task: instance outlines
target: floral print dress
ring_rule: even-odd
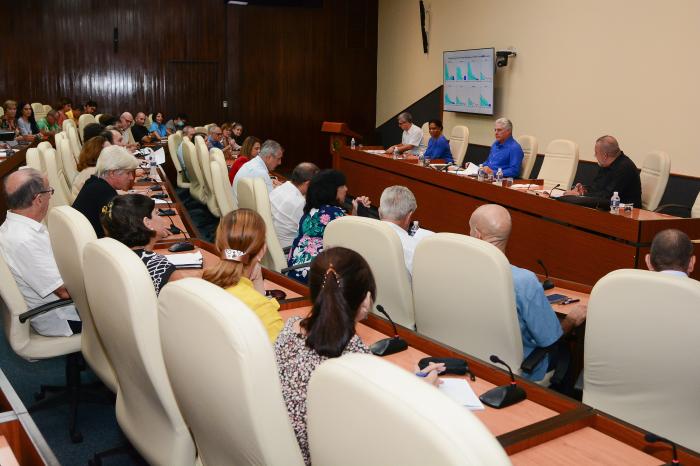
[[[328,205],[324,205],[319,209],[313,209],[308,213],[303,215],[300,221],[298,234],[293,243],[288,256],[288,266],[306,263],[314,259],[323,249],[323,237],[326,227],[330,221],[345,215],[345,213],[340,207]],[[308,283],[309,266],[304,268],[293,270],[289,272],[289,276],[294,279],[303,283]]]

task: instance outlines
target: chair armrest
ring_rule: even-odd
[[[536,347],[523,361],[520,367],[520,369],[529,374],[534,370],[537,366],[549,353],[555,349],[559,341],[547,347]]]
[[[18,316],[20,323],[24,323],[28,320],[36,316],[47,312],[54,309],[62,307],[69,304],[73,303],[73,299],[63,299],[50,302],[30,310],[23,313]]]
[[[311,266],[311,262],[307,262],[284,268],[279,272],[282,274],[286,274],[287,272]]]
[[[670,209],[676,209],[684,211],[682,212],[686,212],[690,213],[691,209],[691,207],[686,205],[680,204],[666,204],[659,206],[653,211],[657,213],[661,213],[663,212]]]

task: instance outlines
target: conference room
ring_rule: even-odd
[[[0,463],[5,464],[643,464],[700,464],[694,322],[700,293],[693,249],[700,237],[699,159],[678,134],[691,134],[697,64],[690,60],[696,2],[630,5],[614,2],[564,5],[548,0],[534,3],[368,0],[207,1],[196,7],[180,1],[164,3],[17,2],[7,6],[6,44],[19,24],[45,24],[6,52],[0,136],[0,239],[4,336],[0,349]],[[279,234],[283,223],[292,224],[292,237]]]

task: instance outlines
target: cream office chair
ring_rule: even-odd
[[[210,161],[210,168],[212,176],[213,192],[222,217],[238,208],[236,201],[233,196],[232,188],[229,181],[227,168],[223,153],[220,149],[215,148],[210,151],[211,163]]]
[[[697,391],[700,384],[700,359],[694,356],[700,354],[700,314],[697,307],[700,302],[700,283],[692,279],[648,271],[623,269],[612,272],[598,281],[591,292],[588,308],[584,352],[584,381],[583,402],[593,407],[694,450],[700,450],[700,396]]]
[[[168,150],[172,161],[177,173],[176,183],[178,188],[188,189],[190,185],[189,181],[185,179],[183,168],[180,163],[177,153],[177,149],[182,141],[182,133],[179,131],[168,136],[167,140],[168,142]]]
[[[67,130],[69,126],[71,126],[76,129],[77,129],[73,120],[68,118],[64,120],[62,124],[62,131],[66,133],[67,135]]]
[[[147,115],[146,122],[146,126],[149,127],[152,125],[153,121],[153,114],[151,113]]]
[[[102,116],[102,114],[96,114],[95,116],[94,114],[95,121],[96,123],[100,123],[101,125],[101,121],[100,120]]]
[[[65,285],[81,317],[83,325],[82,329],[81,350],[86,361],[104,384],[113,392],[117,393],[117,380],[110,361],[107,357],[101,340],[96,329],[87,297],[84,281],[83,260],[83,251],[86,244],[97,239],[94,230],[86,217],[76,210],[69,206],[62,206],[52,209],[49,213],[49,232],[54,256]]]
[[[237,190],[237,203],[239,208],[247,208],[256,211],[264,220],[266,227],[266,241],[267,251],[261,262],[266,268],[280,272],[283,268],[287,267],[287,263],[276,233],[272,216],[268,192],[264,181],[260,178],[243,178],[238,181]]]
[[[213,185],[211,176],[211,172],[209,151],[204,140],[201,136],[195,136],[195,147],[197,156],[203,177],[203,183],[205,187],[207,202],[207,207],[214,217],[220,217],[221,215],[216,199],[213,193]]]
[[[530,178],[531,173],[538,154],[538,144],[537,140],[534,136],[522,135],[517,138],[517,141],[520,145],[523,151],[524,155],[521,167],[520,177],[526,179]]]
[[[50,105],[46,104],[43,105],[44,113],[47,113],[52,110],[52,107]]]
[[[78,132],[73,126],[69,126],[67,131],[70,148],[73,156],[77,163],[79,160],[80,153],[82,149],[82,146],[79,139]]]
[[[42,118],[44,118],[46,115],[43,104],[34,102],[36,103],[31,104],[32,109],[34,113],[35,118],[37,122]]]
[[[55,149],[50,148],[39,149],[39,155],[41,162],[41,166],[45,169],[44,173],[47,175],[50,186],[54,188],[54,193],[51,197],[50,206],[53,207],[61,205],[68,205],[72,204],[73,198],[70,190],[61,171],[59,171],[58,164],[58,158]]]
[[[375,303],[383,306],[387,312],[396,323],[412,330],[416,327],[411,285],[405,263],[402,244],[398,236],[389,225],[379,220],[364,217],[352,216],[345,216],[330,222],[325,229],[323,241],[324,249],[336,246],[341,246],[356,251],[367,261],[373,273],[377,286],[377,294]]]
[[[422,139],[422,146],[427,148],[430,137],[429,128],[429,122],[427,121],[421,126],[422,134],[423,134]]]
[[[454,159],[454,163],[460,166],[463,164],[466,154],[469,142],[469,131],[467,127],[462,125],[457,125],[452,129],[449,140],[450,150]]]
[[[671,161],[669,156],[666,152],[660,151],[651,151],[645,158],[642,165],[640,176],[642,192],[642,209],[654,211],[659,205],[665,191],[670,173]]]
[[[198,126],[193,129],[195,129],[195,133],[202,133],[206,134],[208,132],[206,127],[204,126]]]
[[[149,463],[155,465],[181,465],[190,466],[195,464],[195,446],[178,408],[167,375],[159,339],[157,300],[152,281],[145,266],[136,254],[124,245],[111,238],[104,238],[86,244],[83,256],[87,296],[97,330],[102,340],[107,355],[116,373],[118,384],[116,408],[117,421],[130,442]]]
[[[207,465],[243,464],[256,465],[304,465],[282,396],[273,349],[258,317],[240,301],[222,289],[201,279],[188,278],[168,284],[159,295],[159,318],[160,338],[169,379],[182,414],[194,437],[202,464]]]
[[[691,218],[700,218],[700,192],[699,192],[692,207],[691,208]]]
[[[71,193],[71,183],[68,182],[63,165],[61,154],[59,152],[60,141],[61,137],[58,135],[63,133],[57,133],[55,141],[56,148],[53,152],[55,163],[58,173],[58,179],[62,186],[62,188],[67,195],[67,197],[71,204],[74,198]],[[48,141],[44,141],[36,147],[43,153],[50,149],[54,149]]]
[[[78,130],[81,141],[84,141],[84,128],[88,125],[96,122],[95,118],[92,114],[84,113],[79,117],[78,122]]]
[[[72,187],[73,181],[78,174],[76,159],[74,158],[70,148],[70,144],[67,136],[64,132],[56,134],[55,139],[57,157],[61,159],[61,164],[63,168],[63,174],[66,180],[67,185]]]
[[[495,438],[471,412],[412,374],[389,362],[373,356],[361,354],[350,354],[325,361],[314,372],[309,383],[307,402],[308,409],[307,418],[310,451],[314,464],[328,465],[449,465],[511,465],[508,456]]]
[[[0,117],[4,116],[4,109],[1,105],[0,108]]]
[[[563,189],[569,189],[573,182],[577,169],[579,157],[579,145],[572,141],[561,139],[556,139],[549,143],[545,151],[543,163],[538,174],[538,178],[544,179],[544,189],[551,189],[558,185]]]
[[[201,171],[199,162],[197,158],[195,146],[187,137],[183,137],[183,156],[189,177],[190,181],[189,191],[193,198],[203,204],[207,203],[206,191],[203,182],[203,175]]]

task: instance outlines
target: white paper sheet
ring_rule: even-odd
[[[459,404],[464,406],[473,411],[484,410],[484,407],[469,384],[465,379],[449,378],[441,378],[442,384],[437,388],[445,394]]]
[[[164,149],[162,147],[157,150],[151,154],[151,157],[154,157],[157,164],[160,165],[164,164],[166,160]]]
[[[200,250],[193,253],[189,253],[169,254],[165,256],[171,264],[182,267],[187,266],[201,266],[203,263],[203,258]]]

